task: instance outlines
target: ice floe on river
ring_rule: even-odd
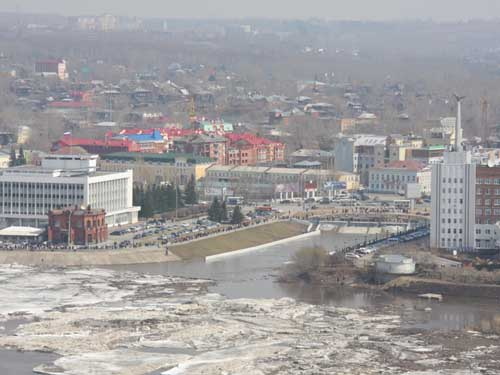
[[[404,334],[399,331],[401,321],[397,315],[373,315],[363,311],[329,306],[315,306],[297,302],[291,299],[267,300],[229,300],[219,295],[207,293],[208,281],[151,276],[100,270],[51,270],[17,266],[0,266],[1,297],[0,313],[4,320],[21,317],[29,319],[13,332],[0,332],[0,346],[26,351],[44,351],[56,353],[62,356],[53,363],[36,367],[37,373],[64,375],[124,375],[155,374],[226,375],[303,374],[399,374],[458,373],[463,370],[468,374],[496,373],[496,365],[490,360],[499,354],[497,348],[486,346],[484,359],[480,351],[471,356],[470,352],[454,353],[453,360],[448,360],[451,351],[444,345],[430,343],[420,334]]]

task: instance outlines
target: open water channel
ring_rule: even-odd
[[[232,256],[207,263],[200,261],[120,266],[111,267],[115,270],[132,271],[142,273],[160,274],[214,280],[217,284],[211,288],[212,292],[219,293],[229,298],[276,298],[289,297],[312,304],[330,304],[338,306],[374,310],[388,309],[402,313],[408,327],[431,329],[459,330],[475,327],[484,319],[491,319],[498,312],[499,304],[493,300],[449,298],[445,296],[444,302],[425,302],[412,296],[405,296],[378,291],[345,288],[339,289],[323,288],[305,283],[283,284],[275,281],[280,269],[291,257],[296,252],[304,247],[319,246],[331,251],[353,245],[365,239],[357,235],[322,232],[322,235],[291,241],[287,243],[270,246],[254,252]],[[431,307],[432,311],[424,311],[424,307]]]

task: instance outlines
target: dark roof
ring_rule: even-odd
[[[147,162],[162,163],[166,163],[173,164],[177,158],[186,158],[188,163],[195,164],[201,164],[213,162],[213,160],[209,158],[195,155],[191,154],[175,153],[165,153],[159,154],[151,153],[129,152],[120,152],[103,155],[102,154],[101,159],[106,160],[132,161],[139,160],[143,160]]]

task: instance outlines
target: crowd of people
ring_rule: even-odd
[[[275,219],[274,217],[267,216],[256,218],[248,223],[237,225],[230,224],[217,226],[203,231],[186,233],[176,237],[171,237],[166,240],[145,238],[145,241],[128,240],[109,242],[99,244],[83,245],[77,245],[73,244],[69,245],[66,243],[54,244],[47,242],[31,242],[27,241],[13,242],[0,242],[0,250],[12,251],[16,250],[35,251],[56,251],[67,250],[71,251],[90,250],[111,250],[126,249],[149,248],[159,248],[166,245],[183,243],[236,230],[245,227],[263,224]]]

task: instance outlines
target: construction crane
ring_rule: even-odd
[[[197,119],[196,108],[194,96],[190,98],[191,99],[189,107],[189,118],[191,123],[195,123]]]

